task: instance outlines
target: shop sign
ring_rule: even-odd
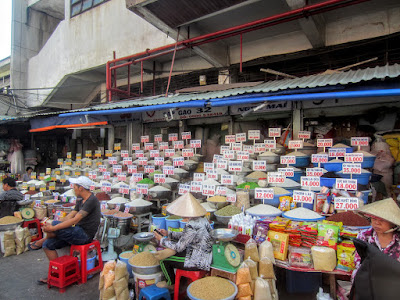
[[[274,197],[274,190],[271,188],[256,188],[255,191],[254,198],[257,199],[273,199]]]
[[[293,104],[289,101],[274,101],[269,103],[268,103],[263,107],[256,110],[255,113],[273,112],[278,111],[284,111],[291,110]],[[231,106],[230,109],[230,114],[233,115],[237,115],[242,114],[259,106],[261,104],[256,104],[252,105],[239,105]]]
[[[266,171],[266,161],[263,161],[259,160],[261,161],[254,160],[253,163],[253,170],[256,171]]]
[[[315,195],[315,193],[311,191],[302,191],[297,190],[293,191],[293,200],[294,202],[311,204],[313,203]]]
[[[197,118],[204,118],[222,116],[228,114],[228,107],[200,107],[198,108],[176,108],[172,110],[172,114],[173,120],[179,120]],[[165,115],[170,114],[170,110],[161,110],[159,111],[148,111],[142,113],[142,119],[144,123],[151,122],[163,122],[166,120]]]
[[[334,208],[337,210],[355,210],[359,208],[359,199],[356,197],[335,197],[334,200]]]

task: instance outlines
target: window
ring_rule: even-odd
[[[71,6],[71,17],[73,17],[88,10],[109,0],[70,0]]]

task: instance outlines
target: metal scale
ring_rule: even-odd
[[[233,244],[229,242],[236,238],[238,231],[229,229],[215,229],[211,231],[211,236],[218,241],[213,245],[212,259],[212,263],[211,267],[233,273],[236,273],[240,263],[240,255],[238,250]]]
[[[150,244],[150,241],[155,237],[154,233],[150,232],[140,232],[133,235],[133,239],[137,242],[134,246],[133,251],[139,253],[145,251],[151,252],[155,252],[157,251],[154,245]]]
[[[107,252],[103,253],[102,255],[102,259],[103,261],[107,261],[114,260],[118,258],[118,256],[114,249],[114,242],[120,235],[120,230],[117,226],[117,219],[110,215],[102,215],[105,219],[101,241],[103,242],[107,230],[107,235],[108,243]]]

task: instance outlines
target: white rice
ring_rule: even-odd
[[[281,213],[281,211],[277,208],[270,205],[263,204],[259,204],[246,210],[246,213],[261,215],[272,215]]]
[[[321,218],[321,215],[309,209],[301,207],[297,208],[296,208],[287,212],[285,212],[284,216],[294,218],[303,220],[307,220]]]
[[[335,144],[332,148],[351,148],[351,147],[346,145],[342,143],[337,143],[339,144]]]
[[[106,203],[115,204],[120,204],[127,203],[129,200],[123,197],[114,197],[116,198],[112,198],[112,200],[110,200]]]
[[[259,156],[278,156],[278,155],[271,151],[269,151],[259,154]]]
[[[166,177],[165,180],[166,183],[171,183],[178,182],[180,181],[170,177]]]
[[[372,157],[376,156],[366,151],[360,150],[361,151],[357,151],[353,153],[362,153],[364,157]]]
[[[155,186],[151,188],[148,190],[153,192],[157,191],[161,191],[159,192],[164,191],[169,191],[171,190],[167,188],[162,186]]]
[[[204,181],[203,180],[202,185],[208,184],[206,185],[221,185],[219,182],[212,179],[208,179]]]
[[[306,156],[310,156],[302,152],[298,151],[294,151],[284,156],[297,156],[301,157]]]
[[[291,179],[287,178],[285,178],[284,183],[280,184],[273,184],[274,186],[281,187],[286,188],[284,187],[292,188],[299,187],[300,185],[299,183]]]
[[[185,170],[180,168],[175,168],[174,171],[174,173],[187,173],[189,172]]]
[[[134,207],[140,207],[152,205],[152,202],[141,199],[136,199],[132,201],[126,203],[125,206]]]
[[[201,204],[206,211],[208,212],[212,212],[216,211],[216,209],[211,207],[209,203],[208,202],[205,202],[201,203]]]

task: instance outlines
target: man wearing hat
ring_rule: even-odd
[[[167,208],[168,213],[189,219],[182,232],[169,232],[169,238],[167,230],[160,230],[162,235],[155,232],[156,239],[160,241],[160,245],[166,248],[176,251],[176,255],[165,259],[160,262],[163,272],[166,278],[166,282],[161,285],[172,288],[175,282],[174,268],[189,270],[209,270],[212,260],[212,246],[214,241],[210,234],[212,229],[207,219],[205,218],[206,210],[202,207],[197,199],[190,193],[186,193],[171,203]]]
[[[47,233],[47,237],[28,245],[31,250],[39,250],[42,246],[49,261],[58,257],[57,250],[72,244],[79,245],[90,243],[93,239],[100,223],[101,215],[100,204],[98,200],[90,191],[90,187],[93,182],[87,177],[81,176],[77,178],[70,178],[69,182],[73,184],[73,188],[77,199],[74,210],[67,215],[63,221],[53,221],[51,225],[44,225],[43,230]],[[47,284],[47,279],[42,279],[37,282],[40,284]]]

